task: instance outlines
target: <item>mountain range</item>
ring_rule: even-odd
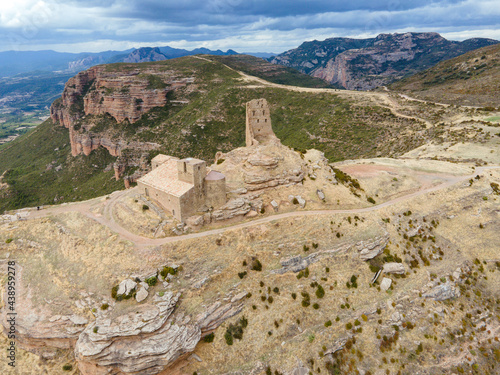
[[[320,78],[333,85],[338,85],[346,89],[357,90],[367,90],[386,85],[402,78],[429,68],[440,62],[479,48],[499,43],[497,40],[481,38],[468,39],[461,42],[448,40],[437,33],[431,32],[419,33],[409,32],[402,34],[381,34],[374,38],[361,39],[343,38],[330,38],[323,41],[312,41],[302,43],[299,47],[282,53],[268,60],[273,63],[288,66],[315,77]]]
[[[87,69],[92,66],[102,64],[121,62],[143,62],[158,61],[185,56],[200,54],[219,55],[232,55],[238,53],[230,49],[225,52],[218,50],[211,50],[204,48],[199,48],[191,50],[173,48],[168,46],[163,47],[144,47],[137,49],[130,49],[122,51],[107,51],[95,53],[63,53],[49,50],[45,51],[8,51],[0,52],[0,77],[10,77],[19,74],[35,71],[70,73],[75,73]]]

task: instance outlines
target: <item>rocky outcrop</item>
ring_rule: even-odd
[[[158,145],[149,143],[133,144],[113,132],[91,131],[96,125],[107,122],[125,123],[133,123],[139,120],[143,114],[156,107],[163,106],[168,103],[167,94],[170,92],[193,82],[193,78],[180,78],[171,72],[166,72],[154,66],[146,69],[140,69],[134,66],[130,69],[123,69],[116,71],[106,66],[96,66],[77,74],[67,82],[61,98],[55,101],[51,107],[51,119],[69,129],[72,154],[75,156],[81,153],[87,155],[93,150],[101,146],[107,149],[113,156],[120,156],[123,149],[140,147],[145,150],[156,149]]]
[[[22,270],[19,266],[18,290],[19,296],[16,306],[16,338],[20,346],[46,358],[51,358],[56,354],[58,349],[74,349],[76,359],[81,373],[85,375],[116,374],[155,374],[162,373],[175,364],[176,360],[193,351],[202,337],[214,330],[226,320],[239,313],[242,309],[247,292],[231,292],[221,301],[216,301],[203,310],[190,316],[178,311],[177,307],[181,304],[181,293],[168,291],[149,296],[147,284],[126,279],[119,284],[117,295],[128,295],[137,289],[146,291],[146,295],[141,304],[134,302],[110,302],[106,309],[93,309],[95,318],[73,313],[54,315],[47,306],[39,308],[32,299],[30,290],[22,282]],[[102,298],[95,296],[89,299],[90,306],[77,303],[77,308],[87,310],[91,306],[102,302]],[[2,308],[2,322],[5,332],[9,330],[7,310]],[[73,307],[67,305],[58,307],[60,311],[71,311]],[[124,303],[120,308],[116,308],[118,303]],[[166,280],[171,278],[169,274]]]
[[[355,248],[356,247],[362,260],[368,260],[373,258],[380,254],[384,249],[387,245],[389,241],[389,235],[379,236],[373,239],[359,242],[355,244]]]
[[[88,325],[79,337],[75,348],[75,352],[81,372],[85,374],[156,374],[168,368],[180,357],[193,351],[203,335],[215,329],[227,319],[239,313],[243,307],[242,300],[247,293],[243,292],[231,298],[230,303],[224,304],[217,302],[193,319],[189,316],[182,314],[174,314],[175,307],[179,303],[180,293],[166,292],[163,296],[155,295],[152,303],[146,304],[136,307],[130,312],[113,318],[99,317],[92,323]]]
[[[438,285],[433,288],[428,292],[422,295],[427,298],[431,298],[438,301],[441,301],[460,296],[460,291],[458,287],[453,282],[447,281],[446,283]]]

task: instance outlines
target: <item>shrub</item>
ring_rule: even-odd
[[[252,264],[251,269],[255,271],[262,271],[262,266],[261,262],[257,259],[254,259],[252,262]]]
[[[224,337],[227,344],[228,345],[233,345],[233,337],[231,333],[230,333],[228,329],[225,333]]]
[[[67,364],[63,365],[62,369],[64,370],[62,371],[71,371],[73,368],[71,364]]]
[[[150,286],[155,286],[157,284],[158,280],[157,276],[152,276],[152,277],[145,279],[145,282]]]
[[[319,309],[319,307],[320,307],[318,303],[314,303],[313,306],[314,309]]]
[[[307,278],[308,278],[310,271],[309,273],[309,269],[307,266],[304,271],[304,277]]]
[[[177,268],[170,267],[164,266],[160,273],[160,275],[164,278],[166,278],[168,274],[175,275],[177,274],[178,270]]]
[[[107,310],[109,308],[109,304],[107,303],[105,303],[101,305],[100,309],[103,310]]]
[[[318,285],[317,289],[315,293],[318,299],[319,298],[323,298],[325,294],[325,292],[324,288],[320,285],[318,283]]]
[[[369,203],[375,204],[376,202],[372,197],[368,197],[367,200]]]
[[[297,294],[295,293],[291,293],[292,298],[295,300],[297,296]]]
[[[93,329],[94,334],[95,333],[98,333],[98,326],[95,326]]]
[[[269,296],[268,299],[267,299],[270,304],[272,304],[274,300],[272,296]]]
[[[247,274],[247,272],[245,271],[243,272],[239,272],[238,275],[240,279],[243,279]]]
[[[346,329],[348,330],[352,329],[352,323],[348,322],[346,325]]]
[[[203,340],[206,343],[210,343],[214,341],[214,338],[215,336],[213,332],[209,334],[204,337]]]
[[[296,205],[299,204],[298,199],[294,197],[292,201],[292,203]]]
[[[301,294],[303,298],[301,303],[303,307],[308,307],[310,304],[310,295],[306,292],[302,291]]]
[[[325,324],[324,323],[325,327],[329,327],[333,325],[332,324],[331,320],[328,320]]]
[[[145,210],[149,210],[149,206],[145,204],[142,205],[142,210],[144,211]]]
[[[10,243],[13,241],[13,238],[9,238],[7,239],[6,239],[5,243],[9,244]]]
[[[315,249],[317,249],[319,245],[318,243],[312,243],[312,247]]]
[[[217,165],[221,164],[226,160],[224,159],[218,159],[217,161]]]
[[[113,299],[117,299],[118,298],[117,293],[119,286],[120,285],[118,285],[114,286],[111,290],[111,296]]]
[[[368,322],[368,317],[364,314],[361,315],[362,320],[366,322],[367,320]]]
[[[276,287],[274,289],[273,287],[273,292],[277,294],[279,294],[279,289],[280,288]]]

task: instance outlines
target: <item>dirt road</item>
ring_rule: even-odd
[[[108,228],[122,238],[131,242],[138,248],[145,248],[188,239],[197,238],[219,234],[235,229],[239,229],[287,218],[320,215],[343,214],[353,214],[369,212],[378,210],[418,196],[445,189],[461,182],[466,181],[472,178],[476,175],[490,169],[500,169],[500,166],[493,166],[489,167],[477,167],[474,175],[451,176],[444,176],[445,182],[439,185],[426,188],[385,202],[380,204],[364,208],[340,210],[330,210],[296,211],[273,215],[237,224],[227,227],[210,230],[178,236],[155,239],[140,236],[130,232],[119,225],[114,219],[112,213],[113,205],[123,196],[130,193],[130,190],[116,191],[109,196],[110,198],[102,202],[102,198],[97,198],[92,200],[81,202],[48,207],[39,211],[35,210],[30,211],[28,219],[32,219],[50,216],[66,212],[78,212]],[[91,212],[101,204],[105,205],[104,206],[103,214],[98,214]]]

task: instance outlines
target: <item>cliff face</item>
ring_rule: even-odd
[[[78,74],[67,82],[60,101],[55,101],[51,107],[51,117],[54,122],[58,122],[70,130],[70,138],[73,156],[83,152],[88,155],[91,150],[101,145],[109,150],[112,155],[119,156],[126,142],[122,140],[114,141],[105,137],[100,137],[90,132],[94,124],[91,120],[86,122],[86,117],[90,115],[96,116],[109,114],[119,123],[126,121],[133,123],[140,119],[141,115],[156,107],[167,104],[167,93],[176,87],[169,86],[153,71],[140,74],[138,69],[118,75],[114,72],[108,72],[105,66],[96,66]],[[83,128],[85,132],[77,131]],[[79,127],[75,127],[78,123]]]
[[[135,141],[133,135],[125,132],[126,128],[140,119],[142,115],[157,107],[165,106],[169,102],[168,94],[193,82],[193,78],[181,78],[172,71],[162,70],[160,65],[143,67],[125,65],[117,69],[113,66],[96,66],[79,73],[74,77],[68,80],[61,98],[55,101],[51,107],[51,120],[69,129],[72,156],[82,154],[87,155],[99,147],[104,147],[112,156],[123,157],[123,150],[128,149],[126,161],[119,159],[115,166],[116,178],[120,177],[127,166],[141,166],[144,153],[160,147],[158,143]]]
[[[433,66],[443,60],[449,59],[475,49],[497,43],[495,40],[477,38],[459,42],[447,40],[436,33],[407,33],[403,34],[382,34],[374,38],[357,40],[346,38],[332,38],[321,42],[317,41],[304,43],[296,49],[288,51],[271,59],[273,63],[289,66],[315,77],[320,78],[332,84],[340,85],[347,89],[367,90],[390,83],[407,75],[413,74]]]

